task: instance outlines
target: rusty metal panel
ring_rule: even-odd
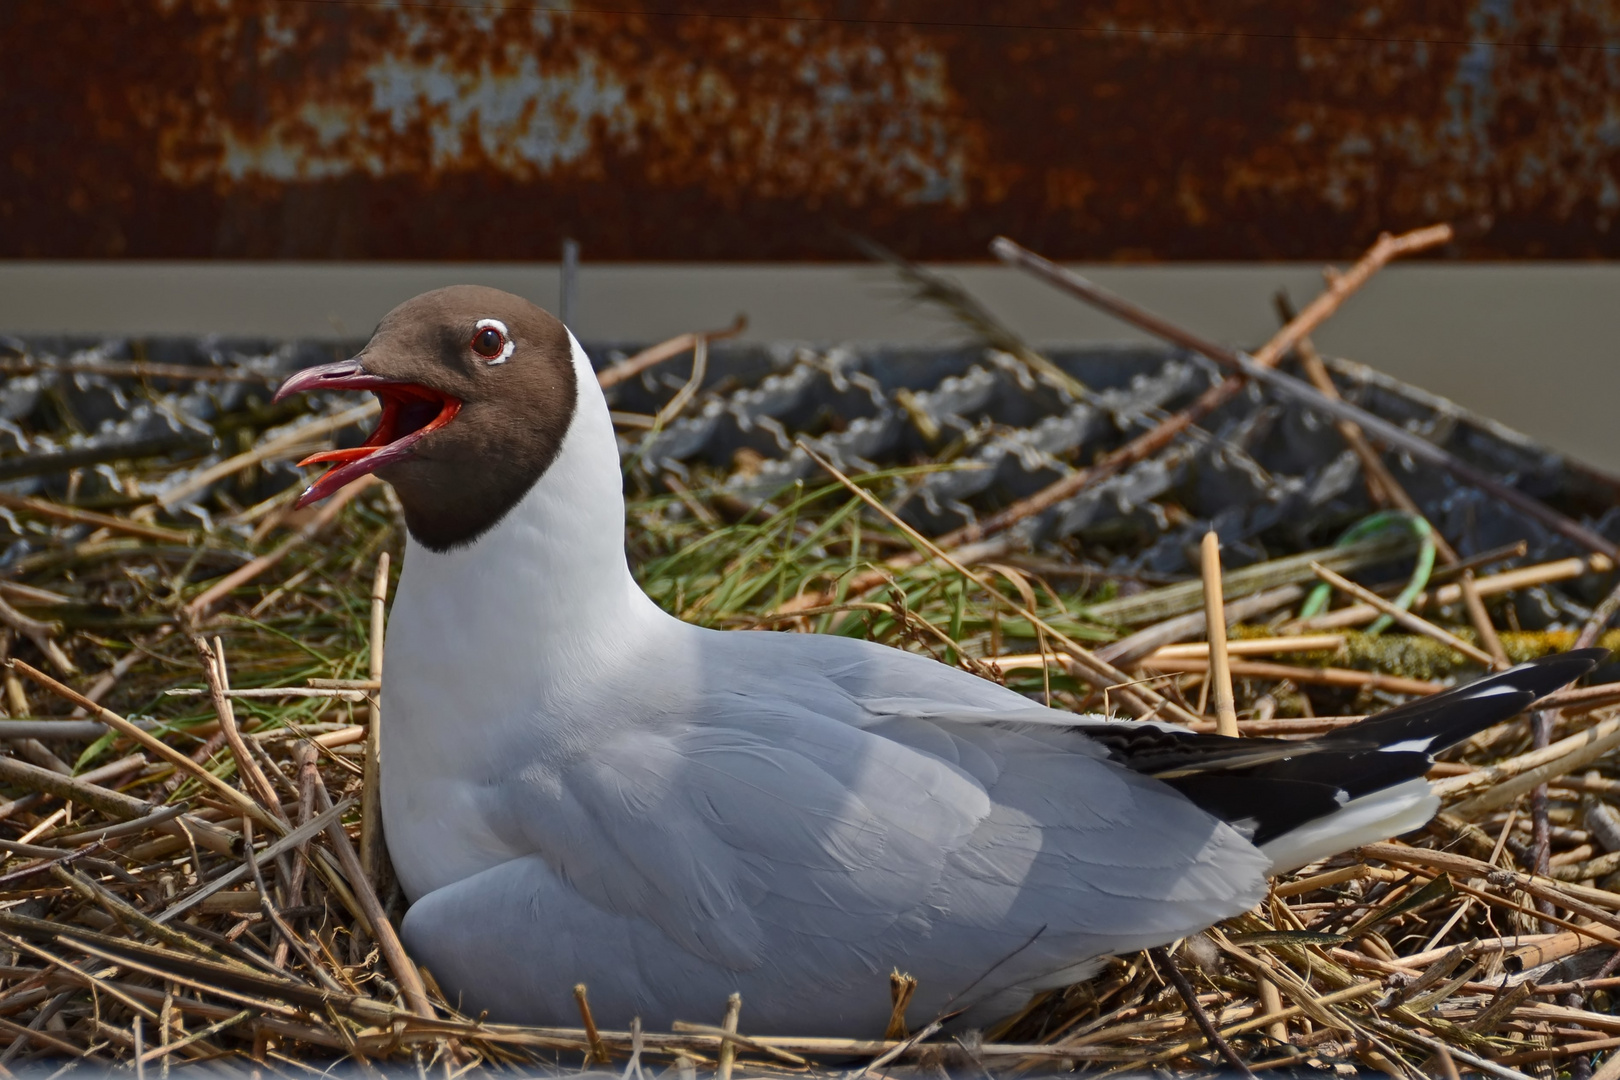
[[[245,0],[108,0],[64,12],[55,4],[0,4],[0,257],[551,259],[569,235],[595,260],[795,260],[851,257],[842,229],[858,231],[920,259],[984,259],[986,240],[1003,231],[1059,257],[1077,259],[1249,259],[1345,257],[1379,231],[1447,219],[1468,226],[1451,254],[1469,257],[1609,257],[1620,251],[1620,0],[1358,0],[1310,6],[1278,0],[1118,0],[1114,3],[785,0],[779,3],[580,4]]]

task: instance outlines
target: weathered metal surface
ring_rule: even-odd
[[[1452,253],[1480,257],[1582,257],[1620,254],[1620,0],[1439,0],[1433,3],[1119,0],[1110,4],[898,0],[683,4],[685,15],[511,1],[432,4],[263,0],[110,0],[65,14],[51,4],[0,4],[0,256],[111,256],[554,259],[562,236],[578,237],[589,259],[749,260],[850,257],[840,227],[862,232],[914,257],[984,259],[985,241],[1002,231],[1064,259],[1321,258],[1352,254],[1376,232],[1446,219],[1473,227]]]

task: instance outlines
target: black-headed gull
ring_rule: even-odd
[[[560,321],[513,294],[467,285],[428,292],[394,309],[355,359],[295,373],[279,392],[370,389],[383,401],[380,425],[363,447],[316,456],[334,466],[303,495],[309,502],[370,471],[395,486],[410,535],[389,631],[382,709],[382,809],[387,845],[408,899],[404,942],[453,997],[502,1021],[575,1023],[574,984],[585,982],[598,1020],[617,1026],[715,1015],[729,994],[741,992],[753,1031],[878,1035],[889,1017],[891,970],[919,980],[907,1019],[920,1025],[948,1008],[983,1017],[1015,1008],[1033,991],[1081,979],[1104,956],[1164,944],[1255,906],[1271,874],[1423,825],[1438,806],[1423,777],[1435,753],[1587,672],[1602,651],[1570,654],[1498,674],[1307,742],[1225,738],[1051,711],[1007,689],[928,659],[857,639],[785,633],[708,631],[667,615],[640,590],[626,562],[620,464],[608,410],[585,354]]]

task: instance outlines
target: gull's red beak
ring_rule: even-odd
[[[330,462],[333,466],[305,490],[295,506],[301,507],[328,496],[351,481],[410,455],[412,446],[429,433],[449,423],[461,408],[461,400],[420,384],[391,379],[367,372],[356,359],[299,370],[282,383],[275,396],[276,402],[294,393],[329,390],[361,390],[374,392],[382,404],[379,424],[360,447],[320,452],[299,462],[299,466]]]

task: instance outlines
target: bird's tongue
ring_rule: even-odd
[[[381,400],[382,408],[377,427],[360,446],[319,452],[300,461],[299,466],[327,464],[332,467],[304,492],[296,505],[301,506],[327,496],[345,484],[406,456],[413,444],[432,431],[450,422],[461,408],[461,401],[410,383],[387,386],[370,385]]]
[[[377,446],[371,444],[345,449],[335,449],[324,451],[308,456],[297,463],[299,467],[325,463],[346,463],[359,460],[368,456],[376,450]]]

